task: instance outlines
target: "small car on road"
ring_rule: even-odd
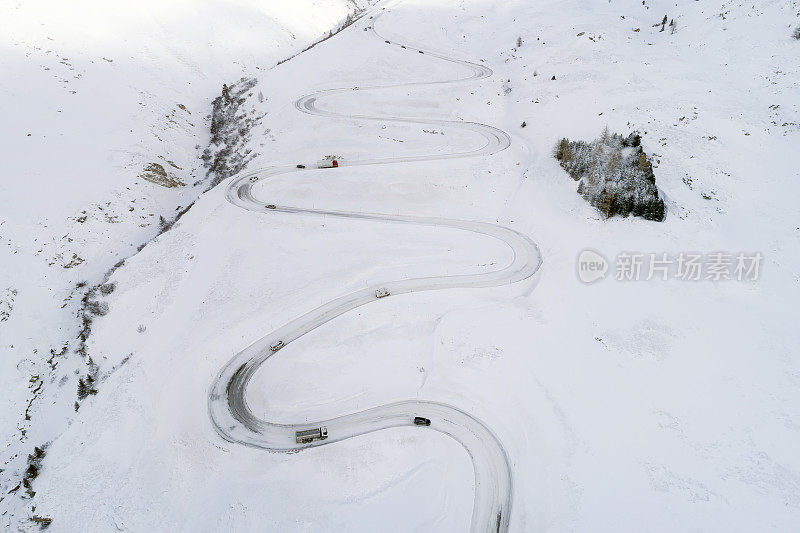
[[[390,295],[389,291],[385,288],[380,288],[378,289],[377,289],[375,294],[377,299],[378,298],[382,298],[386,297]]]
[[[272,210],[276,209],[276,205],[272,204],[267,204],[265,207]]]
[[[270,349],[273,353],[276,352],[285,346],[285,345],[284,341],[279,341],[275,344],[270,346]]]
[[[414,424],[420,426],[430,426],[431,424],[431,420],[427,418],[416,416],[414,419]]]

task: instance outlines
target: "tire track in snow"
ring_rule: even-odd
[[[541,264],[541,256],[535,243],[526,236],[512,229],[488,223],[431,217],[395,215],[302,208],[279,205],[269,209],[252,194],[253,183],[279,175],[304,171],[295,167],[277,167],[252,171],[233,177],[227,187],[226,196],[231,203],[247,210],[264,213],[280,212],[454,228],[494,237],[509,246],[514,253],[511,263],[500,269],[481,273],[450,276],[437,276],[389,281],[346,294],[298,317],[260,339],[233,357],[220,371],[211,387],[208,403],[210,416],[218,433],[228,441],[273,451],[295,451],[329,444],[375,431],[404,426],[413,426],[414,416],[423,416],[433,421],[429,429],[441,432],[455,439],[466,449],[472,460],[475,478],[471,531],[508,531],[513,497],[513,479],[510,461],[502,443],[486,425],[462,409],[439,402],[416,400],[400,401],[316,422],[297,424],[277,424],[255,417],[246,402],[246,389],[253,374],[275,353],[269,348],[280,340],[286,345],[348,311],[375,301],[377,288],[387,288],[391,295],[438,289],[492,287],[518,282],[534,275]],[[485,139],[486,145],[474,150],[423,156],[348,161],[346,166],[397,164],[414,161],[430,161],[492,155],[510,146],[510,137],[502,130],[480,123],[392,116],[346,114],[317,108],[317,102],[330,95],[391,88],[463,83],[492,76],[492,71],[486,67],[408,45],[389,41],[412,52],[463,66],[471,71],[469,76],[458,79],[351,88],[339,88],[316,92],[298,99],[294,104],[301,112],[332,118],[439,125],[472,131]],[[295,431],[327,426],[329,438],[305,444],[295,443]],[[383,11],[371,21],[374,37],[385,40],[374,27]]]

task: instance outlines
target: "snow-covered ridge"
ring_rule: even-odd
[[[145,2],[113,4],[88,0],[76,2],[10,2],[0,8],[0,60],[3,127],[0,136],[4,154],[0,180],[0,261],[4,275],[0,287],[0,339],[4,356],[0,360],[0,385],[4,389],[0,427],[3,443],[0,482],[4,525],[18,519],[27,524],[31,505],[18,506],[26,455],[55,438],[75,415],[81,382],[109,373],[110,367],[99,370],[84,345],[93,318],[106,313],[105,294],[91,290],[147,242],[160,233],[206,189],[205,169],[199,156],[208,143],[211,101],[226,83],[261,74],[339,28],[369,3],[344,0],[311,0],[280,4],[245,0],[233,2]]]

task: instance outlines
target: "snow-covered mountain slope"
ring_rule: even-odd
[[[22,489],[8,495],[20,482],[28,453],[58,436],[73,415],[78,381],[87,370],[87,357],[73,353],[81,348],[81,301],[89,288],[103,281],[104,274],[155,236],[206,189],[205,169],[199,156],[208,144],[210,103],[224,85],[266,71],[330,34],[369,4],[347,0],[303,0],[286,5],[244,0],[231,2],[144,2],[116,4],[93,1],[63,2],[5,2],[0,9],[0,91],[2,162],[0,173],[0,311],[0,385],[4,391],[0,405],[2,523],[7,523]],[[257,150],[267,151],[268,137]],[[27,521],[30,503],[20,518]]]
[[[512,134],[511,147],[488,158],[306,172],[259,185],[254,192],[264,203],[368,212],[413,214],[498,222],[528,235],[540,245],[544,261],[538,282],[498,289],[458,290],[397,296],[346,314],[284,349],[258,371],[246,400],[257,414],[281,423],[325,418],[403,399],[427,399],[455,405],[486,422],[503,442],[515,471],[511,531],[719,531],[790,530],[800,519],[800,420],[795,302],[798,294],[797,170],[799,42],[790,37],[800,12],[797,1],[629,2],[437,2],[408,0],[391,6],[380,22],[385,35],[490,66],[494,78],[452,86],[389,89],[334,96],[323,103],[338,112],[458,119],[492,124]],[[223,186],[204,194],[175,226],[114,271],[115,292],[101,298],[110,312],[96,319],[85,350],[99,366],[97,392],[86,399],[69,428],[49,445],[34,485],[36,509],[23,513],[52,518],[51,530],[380,530],[464,531],[469,525],[474,481],[470,459],[452,440],[407,428],[380,432],[295,454],[272,454],[223,441],[207,416],[209,386],[228,359],[260,336],[339,295],[386,279],[483,271],[508,257],[494,242],[458,232],[279,213],[249,214],[226,201]],[[259,83],[245,103],[245,113],[268,113],[269,120],[252,131],[253,168],[313,161],[329,153],[351,160],[474,149],[481,140],[443,128],[328,119],[301,114],[292,103],[300,96],[323,88],[451,79],[463,72],[453,65],[373,39],[366,17],[334,38],[269,71],[257,72]],[[560,137],[592,139],[606,126],[623,134],[638,128],[668,205],[665,222],[602,218],[575,193],[575,185],[549,153]],[[584,285],[575,276],[575,256],[586,247],[603,253],[762,252],[762,275],[757,282],[615,281]],[[18,410],[33,370],[23,365],[3,379],[22,390],[8,402]],[[31,310],[0,324],[37,324]],[[676,21],[675,32],[654,27],[665,16]],[[6,260],[20,280],[30,272]],[[29,332],[28,354],[39,345]],[[28,230],[43,219],[30,214]],[[97,236],[96,254],[108,250]]]

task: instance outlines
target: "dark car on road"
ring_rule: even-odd
[[[431,424],[431,420],[427,418],[417,416],[417,417],[414,418],[414,424],[420,426],[430,426]]]

